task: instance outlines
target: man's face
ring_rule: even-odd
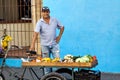
[[[42,11],[42,14],[43,18],[48,18],[50,13],[49,11]]]

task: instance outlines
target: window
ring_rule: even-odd
[[[0,22],[11,22],[22,21],[31,20],[31,0],[0,0]]]
[[[26,19],[24,20],[31,19],[31,0],[18,0],[19,12],[19,19],[24,19],[22,20]]]

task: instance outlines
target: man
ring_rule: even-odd
[[[35,46],[35,42],[39,33],[40,33],[40,39],[41,47],[42,55],[41,53],[42,57],[46,58],[44,57],[50,57],[50,53],[52,53],[53,57],[54,58],[58,58],[60,57],[59,53],[60,53],[59,45],[58,44],[62,36],[64,29],[64,27],[57,19],[50,16],[50,9],[46,6],[42,8],[42,18],[37,22],[36,27],[34,31],[34,35],[30,49],[30,50],[34,50]],[[48,69],[49,68],[45,69],[45,74],[50,72],[51,71],[50,68]],[[56,34],[56,29],[59,29],[60,31],[58,37]]]

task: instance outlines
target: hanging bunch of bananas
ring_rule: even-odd
[[[12,39],[11,36],[7,35],[5,35],[1,37],[1,46],[3,50],[7,50],[9,45],[9,43]]]

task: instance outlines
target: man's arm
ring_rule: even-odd
[[[34,50],[35,48],[35,43],[37,39],[38,33],[39,32],[34,32],[31,45],[29,50]]]
[[[64,31],[64,25],[61,29],[60,27],[60,32],[56,39],[56,41],[58,44],[60,40]]]

